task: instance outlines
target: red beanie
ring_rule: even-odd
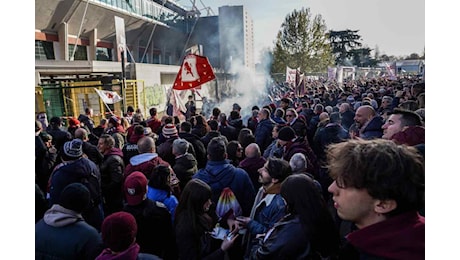
[[[137,232],[137,224],[134,216],[126,212],[121,211],[112,214],[105,218],[102,224],[101,229],[102,238],[105,245],[113,251],[120,252],[125,250],[132,245],[135,239]]]

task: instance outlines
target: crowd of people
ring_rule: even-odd
[[[340,86],[321,80],[308,81],[304,93],[299,96],[295,88],[274,91],[267,103],[255,104],[250,108],[242,108],[236,101],[231,111],[223,111],[217,106],[200,111],[195,108],[193,97],[189,97],[185,119],[166,114],[160,117],[156,108],[150,108],[148,118],[130,106],[126,115],[119,117],[112,115],[94,125],[92,108],[87,108],[84,114],[69,119],[66,127],[61,117],[52,117],[48,123],[46,114],[39,112],[35,124],[35,251],[36,259],[358,259],[425,259],[425,167],[424,158],[425,136],[425,88],[423,79],[406,77],[393,80],[384,78],[349,80]],[[238,208],[222,212],[222,194],[229,191]],[[243,109],[250,117],[242,119]]]

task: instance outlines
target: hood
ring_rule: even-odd
[[[114,254],[112,252],[109,248],[104,249],[100,255],[95,259],[98,260],[137,260],[140,249],[140,246],[136,243],[134,243],[134,244],[124,251]]]
[[[425,128],[421,126],[409,126],[409,127],[402,131],[395,134],[391,137],[391,140],[398,144],[406,144],[410,146],[414,146],[418,144],[422,144],[425,143]]]
[[[142,134],[138,135],[140,134],[137,134],[133,133],[130,138],[129,141],[129,143],[133,144],[137,144],[138,140],[142,138],[143,137],[145,136]]]
[[[246,168],[252,168],[250,169],[260,168],[265,164],[266,160],[264,157],[258,157],[256,158],[246,158],[240,162],[239,167]]]
[[[389,259],[425,259],[425,219],[419,215],[416,211],[411,211],[389,218],[389,219],[355,231],[346,236],[346,239],[355,247],[359,250],[368,254]]]
[[[114,147],[110,149],[104,156],[104,157],[112,155],[117,155],[123,158],[123,153],[121,149],[119,148]]]
[[[222,161],[209,161],[204,169],[200,169],[195,176],[200,179],[209,184],[212,190],[220,190],[224,188],[229,186],[234,178],[235,173],[234,172],[235,166],[231,165],[229,160],[224,160]]]
[[[82,215],[72,210],[67,209],[63,207],[58,204],[54,204],[51,208],[46,211],[43,218],[44,222],[49,225],[55,227],[62,227],[73,224],[79,221],[83,221],[84,220],[82,216]]]
[[[142,154],[136,155],[132,157],[131,156],[130,163],[133,166],[139,165],[143,163],[151,160],[159,156],[158,155],[157,153],[144,153]]]
[[[178,158],[176,158],[176,164],[179,165],[180,165],[188,169],[192,168],[197,166],[197,162],[195,158],[192,154],[187,153],[183,156]]]

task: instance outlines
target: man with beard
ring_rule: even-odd
[[[349,130],[350,138],[354,139],[354,138],[358,137],[364,139],[368,139],[381,138],[383,134],[382,126],[384,123],[382,117],[378,115],[373,107],[369,105],[364,105],[359,107],[356,111],[354,119],[355,123],[351,126]]]
[[[259,176],[258,180],[261,185],[257,194],[249,217],[237,217],[237,223],[240,228],[246,228],[249,233],[245,235],[243,242],[246,246],[246,254],[250,254],[252,246],[256,245],[258,240],[255,239],[257,235],[266,233],[275,223],[285,215],[285,210],[286,204],[280,193],[281,184],[292,172],[288,162],[282,159],[271,157],[258,171]]]

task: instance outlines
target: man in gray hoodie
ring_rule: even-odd
[[[82,183],[72,183],[65,187],[60,196],[58,204],[54,204],[45,214],[43,218],[35,225],[35,253],[36,259],[93,259],[100,254],[104,247],[101,237],[97,230],[86,222],[83,218],[81,213],[90,205],[90,192]]]

